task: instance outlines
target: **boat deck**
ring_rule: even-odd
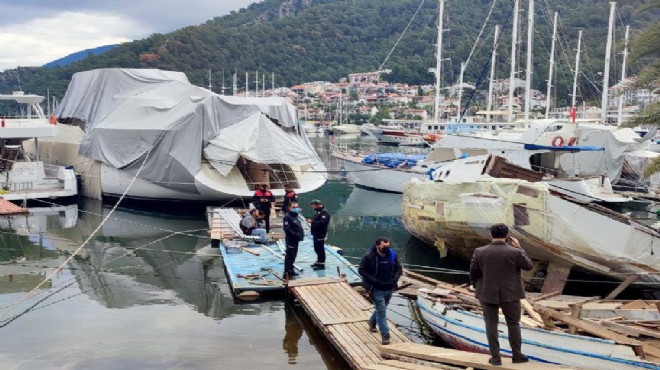
[[[245,291],[285,291],[284,272],[284,254],[285,246],[283,238],[268,245],[256,244],[252,238],[244,236],[239,227],[240,217],[235,209],[209,207],[209,220],[212,243],[219,247],[226,273],[234,294],[238,294]],[[361,279],[355,267],[339,253],[337,249],[326,244],[326,270],[314,270],[311,266],[316,260],[311,234],[307,231],[305,239],[300,242],[295,268],[300,275],[295,277],[293,281],[309,278],[344,277],[350,286],[361,283]],[[281,230],[281,221],[271,218],[271,235],[275,240],[284,236]]]

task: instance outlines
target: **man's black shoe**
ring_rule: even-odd
[[[489,363],[490,364],[496,366],[501,366],[502,364],[501,358],[497,357],[490,357],[488,361]]]
[[[313,270],[325,270],[325,265],[323,264],[313,264],[312,266]]]
[[[513,357],[512,360],[513,363],[524,363],[529,362],[529,358],[527,356],[523,355],[519,357]]]

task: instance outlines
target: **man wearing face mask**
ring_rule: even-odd
[[[311,224],[311,232],[313,239],[314,249],[317,255],[317,261],[311,266],[315,270],[321,270],[325,269],[325,260],[326,258],[324,246],[328,231],[328,227],[330,220],[330,214],[325,210],[322,202],[315,198],[311,203],[311,207],[315,210],[315,214],[312,219],[307,219],[307,222]]]
[[[382,344],[386,345],[390,343],[390,337],[386,314],[388,305],[398,281],[402,273],[402,267],[394,250],[390,248],[390,239],[381,237],[376,240],[374,244],[361,260],[358,271],[362,278],[364,287],[373,300],[375,306],[375,310],[369,321],[370,331],[374,333],[378,332],[376,325],[381,333]]]
[[[284,266],[284,276],[289,278],[300,274],[295,272],[294,267],[295,260],[297,256],[299,242],[304,239],[304,231],[299,218],[300,209],[297,202],[291,202],[289,206],[289,210],[284,217],[283,226],[285,234],[285,238],[286,250]]]

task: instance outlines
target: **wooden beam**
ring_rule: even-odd
[[[574,318],[566,315],[558,311],[536,304],[533,306],[539,313],[544,314],[554,319],[565,323],[576,328],[602,338],[612,340],[618,343],[634,346],[641,346],[642,343],[615,332],[611,331],[600,325],[593,322]]]
[[[535,320],[540,323],[544,323],[542,318],[533,308],[530,303],[526,299],[522,299],[521,301],[521,305],[525,312],[526,312]]]
[[[632,337],[646,336],[660,339],[660,332],[656,330],[651,330],[644,328],[635,326],[625,325],[614,321],[606,320],[596,321],[601,325],[609,327],[611,330],[616,331],[625,335],[634,336]]]
[[[631,275],[626,279],[604,298],[607,300],[615,299],[619,294],[640,277],[640,275],[636,274],[632,274],[634,275]]]
[[[570,304],[571,308],[571,318],[573,319],[580,320],[580,316],[582,311],[582,308],[583,304],[581,303]],[[569,333],[572,334],[577,334],[578,329],[579,328],[574,325],[570,325],[569,323]]]

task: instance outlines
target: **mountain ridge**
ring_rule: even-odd
[[[306,81],[320,80],[335,81],[349,73],[376,70],[381,64],[420,4],[420,0],[266,0],[222,17],[216,17],[200,25],[187,27],[165,34],[154,34],[144,39],[123,44],[101,55],[91,55],[80,61],[48,70],[37,68],[20,68],[0,73],[0,91],[10,91],[16,87],[18,72],[23,85],[33,93],[45,93],[46,88],[61,98],[73,73],[96,68],[156,68],[185,72],[193,83],[206,86],[209,68],[214,71],[214,84],[218,85],[224,68],[227,85],[231,85],[230,74],[237,70],[239,87],[243,88],[245,72],[249,72],[252,87],[254,72],[275,73],[277,86],[289,86]],[[582,68],[585,74],[580,87],[582,96],[589,98],[598,96],[594,81],[598,81],[597,71],[601,71],[608,14],[608,3],[592,0],[553,0],[553,5],[563,14],[569,14],[563,21],[564,40],[559,48],[556,84],[559,100],[566,100],[572,79],[573,50],[578,29],[586,30]],[[413,83],[431,83],[434,77],[427,70],[434,65],[437,1],[426,1],[384,68],[392,69],[392,74],[385,76],[386,80]],[[487,15],[491,4],[489,0],[448,2],[445,27],[450,29],[446,35],[444,55],[452,60],[444,63],[444,87],[456,82],[461,61],[467,58],[475,37]],[[533,86],[545,90],[549,48],[551,8],[540,6],[536,9],[534,75]],[[498,4],[494,9],[481,46],[477,50],[466,73],[466,81],[475,81],[480,77],[490,57],[492,38],[488,39],[495,24],[503,24],[511,12],[511,4]],[[510,45],[510,24],[501,37],[497,67],[497,78],[508,78]],[[634,4],[627,3],[619,8],[620,19],[632,19]],[[635,17],[633,25],[645,24],[644,15]],[[620,70],[614,65],[611,81],[617,81]]]

